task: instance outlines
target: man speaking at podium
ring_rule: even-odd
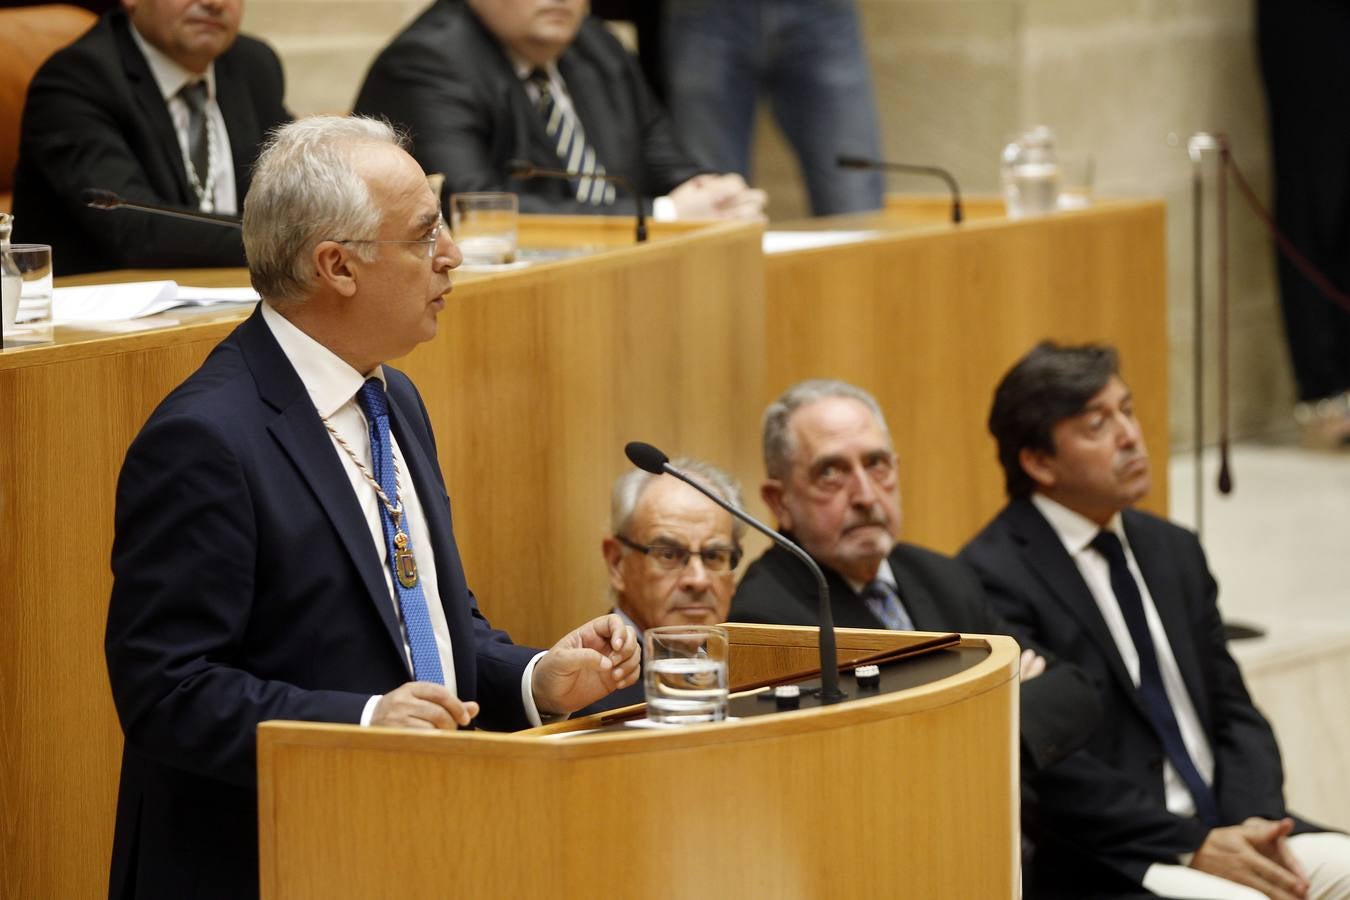
[[[24,240],[52,244],[57,275],[122,268],[240,266],[245,261],[237,230],[126,211],[113,213],[87,208],[81,194],[88,188],[110,190],[130,201],[223,213],[235,213],[248,190],[250,172],[265,132],[290,118],[283,105],[283,74],[275,52],[258,40],[238,34],[243,0],[123,0],[124,9],[107,12],[90,31],[46,62],[31,81],[24,110],[14,196],[16,234]]]
[[[635,681],[640,667],[636,636],[616,615],[599,617],[570,633],[545,653],[517,646],[486,622],[465,582],[427,412],[408,377],[382,364],[434,337],[452,269],[461,262],[424,175],[387,124],[322,116],[284,126],[262,152],[245,206],[243,232],[252,282],[265,300],[152,415],[129,449],[118,484],[111,598],[105,646],[111,686],[125,738],[110,888],[112,897],[250,897],[258,893],[255,731],[260,721],[284,719],[430,729],[529,727],[544,715],[567,714]],[[445,860],[447,891],[453,891],[453,861]]]

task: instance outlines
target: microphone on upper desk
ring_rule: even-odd
[[[951,219],[953,223],[963,222],[963,211],[959,187],[951,173],[947,170],[938,166],[922,165],[870,160],[865,158],[841,155],[836,158],[837,166],[848,169],[891,171],[902,173],[925,175],[941,178],[946,182],[952,198]]]
[[[844,699],[845,695],[838,686],[838,669],[836,643],[828,586],[821,569],[805,550],[742,510],[717,497],[704,486],[669,464],[669,456],[650,444],[633,441],[625,445],[625,454],[635,466],[654,475],[669,474],[692,487],[734,516],[764,534],[797,557],[809,568],[816,580],[819,603],[819,647],[821,680],[820,699],[823,704],[832,704]]]
[[[561,169],[543,168],[525,160],[513,159],[507,162],[507,172],[511,178],[519,180],[528,180],[536,178],[545,178],[572,181],[582,178],[588,178],[614,184],[630,192],[635,197],[636,211],[636,242],[644,242],[648,239],[644,205],[645,199],[628,178],[620,175],[575,172]]]
[[[235,228],[241,228],[241,219],[234,215],[211,213],[166,206],[128,201],[113,191],[95,188],[86,188],[81,193],[81,198],[88,207],[104,210],[126,209],[178,218],[186,220]]]

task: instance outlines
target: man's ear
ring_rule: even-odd
[[[602,554],[605,560],[608,571],[610,585],[616,593],[622,594],[624,590],[624,580],[620,565],[623,555],[624,548],[614,537],[606,537],[602,542]]]
[[[784,488],[782,482],[776,479],[768,478],[762,483],[760,491],[761,497],[774,515],[776,523],[781,530],[790,531],[792,527],[791,516],[783,501]]]
[[[1054,487],[1057,479],[1053,453],[1041,449],[1025,447],[1019,451],[1018,460],[1023,470],[1039,488],[1043,490]]]
[[[341,244],[335,241],[321,241],[315,248],[312,257],[319,281],[327,285],[335,292],[344,297],[350,298],[355,295],[357,287],[355,275],[347,249]]]

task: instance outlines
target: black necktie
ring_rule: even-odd
[[[592,178],[590,174],[605,175],[606,170],[587,141],[580,120],[574,113],[555,102],[550,79],[545,69],[536,68],[528,75],[528,80],[538,91],[537,108],[564,168],[568,171],[582,173],[573,183],[576,200],[594,205],[609,205],[615,202],[616,193],[613,184]]]
[[[179,93],[188,109],[188,137],[189,157],[196,176],[195,186],[203,191],[209,176],[209,132],[206,112],[207,94],[207,85],[202,79],[186,84]]]
[[[1141,594],[1127,563],[1123,547],[1116,535],[1108,531],[1100,531],[1090,544],[1105,558],[1109,565],[1111,587],[1125,620],[1139,659],[1139,691],[1144,707],[1169,759],[1193,797],[1197,816],[1206,825],[1213,827],[1219,823],[1217,805],[1212,792],[1199,773],[1185,746],[1173,709],[1167,697],[1154,644],[1146,620]]]

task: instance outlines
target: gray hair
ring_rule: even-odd
[[[242,224],[244,246],[252,284],[263,298],[277,306],[302,301],[310,294],[316,275],[310,256],[322,240],[372,240],[378,233],[383,214],[373,203],[367,184],[354,168],[354,150],[361,146],[392,145],[406,150],[409,140],[385,121],[360,117],[312,116],[277,127],[269,135],[254,167],[250,189],[245,199]],[[377,250],[374,246],[355,244],[352,251],[367,262]]]
[[[635,468],[619,476],[614,483],[611,498],[611,527],[613,535],[626,534],[633,514],[647,486],[655,479],[668,476],[657,475]],[[682,457],[669,461],[672,466],[682,471],[723,501],[739,508],[744,507],[737,480],[714,465],[692,458]],[[732,534],[734,543],[739,547],[745,528],[745,524],[733,516]]]
[[[790,472],[794,449],[788,425],[791,416],[797,409],[824,399],[843,398],[856,400],[868,408],[889,440],[889,430],[879,404],[871,394],[861,388],[843,381],[830,379],[813,379],[800,382],[790,387],[766,408],[763,418],[762,450],[766,474],[772,479],[785,480]]]

